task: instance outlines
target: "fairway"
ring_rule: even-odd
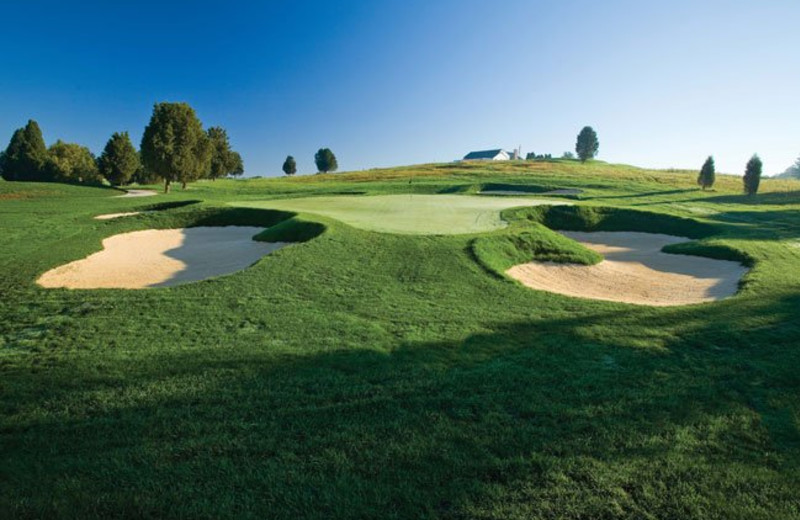
[[[515,197],[494,197],[480,196],[403,194],[399,195],[365,196],[326,196],[307,198],[231,203],[236,206],[282,210],[316,214],[334,218],[354,227],[371,231],[404,234],[427,235],[462,234],[484,232],[505,227],[505,223],[500,217],[500,211],[513,207],[570,204],[556,200]]]
[[[0,480],[0,518],[315,519],[319,518],[612,519],[799,518],[800,326],[796,317],[800,302],[800,182],[766,179],[756,198],[741,195],[741,178],[719,176],[713,192],[697,189],[696,175],[573,161],[517,164],[413,167],[416,194],[406,194],[410,167],[330,175],[199,182],[150,199],[116,198],[117,190],[57,184],[0,181]],[[727,263],[739,270],[720,300],[696,305],[651,306],[600,300],[599,289],[620,293],[636,281],[637,271],[603,280],[612,263],[645,265],[644,284],[660,271],[706,279],[721,278]],[[577,272],[569,287],[581,298],[529,288],[506,274],[511,267],[534,262]],[[537,205],[538,198],[463,195],[486,185],[573,186],[583,191],[573,205]],[[85,281],[46,289],[35,282],[51,270]],[[140,289],[98,288],[129,272]],[[663,290],[685,296],[673,277]],[[98,221],[95,216],[135,212],[140,214]],[[230,265],[223,274],[196,271]],[[270,244],[290,244],[268,255]],[[550,270],[540,281],[558,283]]]

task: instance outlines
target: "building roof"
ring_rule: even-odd
[[[501,149],[494,149],[496,150],[475,151],[468,153],[464,158],[464,160],[491,159],[492,159],[504,151]]]

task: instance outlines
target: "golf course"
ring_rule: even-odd
[[[133,185],[130,197],[122,189],[41,182],[0,182],[0,518],[252,518],[711,519],[800,519],[800,180],[764,178],[756,195],[742,195],[742,177],[718,174],[712,190],[699,189],[696,170],[651,170],[593,160],[547,160],[431,164],[295,177],[201,180],[164,193],[161,185]]]

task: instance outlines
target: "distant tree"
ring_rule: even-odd
[[[136,171],[133,175],[131,181],[140,185],[149,185],[156,184],[162,181],[160,177],[147,169],[141,161],[141,155],[139,165]]]
[[[569,151],[565,151],[562,155],[562,159],[574,160],[575,159],[575,155],[571,152]]]
[[[746,166],[746,170],[743,178],[744,192],[748,195],[755,195],[758,190],[762,173],[762,161],[755,153],[748,162]]]
[[[703,165],[699,173],[697,181],[698,185],[700,185],[703,190],[712,187],[715,181],[715,165],[714,161],[713,156],[709,156]]]
[[[211,163],[212,149],[209,139],[193,109],[187,103],[170,103],[162,102],[154,105],[153,113],[143,135],[141,145],[141,159],[146,169],[164,180],[165,193],[169,192],[171,182],[181,182],[184,188],[188,182],[208,175]]]
[[[47,160],[47,151],[41,131],[35,120],[29,120],[26,126],[15,131],[6,150],[3,155],[2,166],[2,174],[4,179],[22,181],[42,181],[49,180],[44,167]]]
[[[244,168],[243,161],[241,155],[237,152],[232,152],[232,166],[233,164],[232,170],[228,175],[234,176],[238,176],[244,174]]]
[[[283,164],[282,169],[285,174],[290,176],[296,174],[297,170],[296,162],[293,156],[289,155]]]
[[[530,152],[526,154],[526,160],[535,160],[537,157],[538,156],[534,153],[536,152]]]
[[[88,148],[75,143],[68,143],[58,140],[48,150],[48,157],[45,167],[48,177],[54,181],[85,184],[102,184],[102,178],[98,170],[97,164],[94,156]]]
[[[318,150],[315,156],[315,163],[319,172],[322,173],[333,172],[338,169],[338,165],[336,157],[329,148],[323,148]]]
[[[140,167],[140,160],[139,155],[133,145],[127,132],[114,133],[109,140],[97,162],[100,174],[113,185],[121,185],[129,183],[136,172]]]
[[[597,155],[599,148],[599,141],[596,133],[591,127],[587,126],[582,129],[577,138],[576,147],[576,152],[579,159],[583,162],[593,158]]]
[[[782,173],[776,176],[780,178],[800,178],[800,158],[798,158],[796,162]]]
[[[210,127],[207,132],[211,147],[211,159],[208,177],[214,179],[231,175],[235,175],[243,173],[243,166],[241,156],[231,149],[228,136],[226,130],[220,127]],[[236,173],[238,169],[239,173]]]

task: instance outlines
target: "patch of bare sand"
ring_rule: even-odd
[[[590,266],[547,262],[533,262],[512,267],[506,274],[531,288],[577,297],[654,306],[675,306],[715,301],[735,294],[741,278],[748,270],[738,262],[718,260],[695,256],[668,254],[661,251],[664,246],[689,241],[689,239],[667,235],[631,232],[563,232],[564,235],[603,255],[605,259],[598,264]]]
[[[98,215],[92,218],[98,220],[109,220],[124,217],[138,215],[145,212],[139,211],[135,211],[133,212],[127,212],[107,214]]]
[[[490,195],[507,195],[511,196],[530,195],[577,195],[583,192],[583,190],[571,188],[567,189],[559,189],[542,192],[533,192],[513,190],[482,190],[479,194]]]
[[[117,198],[127,198],[142,197],[153,196],[157,195],[157,192],[153,190],[146,190],[133,189],[127,190],[125,194],[114,197]]]
[[[251,239],[264,228],[240,226],[202,227],[179,229],[137,231],[115,235],[103,240],[103,250],[85,258],[53,269],[43,274],[37,281],[39,285],[49,288],[94,289],[99,288],[121,288],[132,289],[173,286],[231,273],[247,268],[265,255],[273,252],[288,244],[258,242]]]

